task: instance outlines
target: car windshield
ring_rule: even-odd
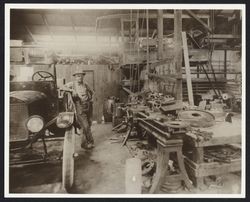
[[[35,81],[53,81],[53,68],[51,67],[45,66],[47,67],[41,66],[20,66],[16,65],[18,66],[12,66],[10,72],[10,81],[13,82],[18,82]]]

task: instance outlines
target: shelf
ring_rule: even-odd
[[[203,83],[210,83],[207,79],[208,78],[192,78],[192,82]],[[211,83],[215,83],[215,84],[218,83],[226,83],[227,81],[227,79],[223,78],[218,79],[218,77],[216,82],[215,82],[213,78],[210,79],[212,80]],[[183,82],[185,83],[186,82],[186,78],[183,78]]]
[[[152,73],[149,73],[148,76],[163,80],[168,80],[172,82],[176,82],[177,78],[178,79],[177,75],[160,75]],[[179,79],[181,79],[180,77]]]

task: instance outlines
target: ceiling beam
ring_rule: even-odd
[[[44,14],[40,14],[47,29],[50,35],[52,40],[54,41],[54,37],[52,32],[50,28],[50,24],[49,26],[46,16]]]
[[[116,19],[131,20],[131,14],[127,13],[129,14],[114,14],[102,16],[96,18],[96,29],[98,29],[100,24],[102,24],[99,21],[107,19]],[[170,19],[174,19],[174,14],[170,13],[163,13],[163,19],[166,18]],[[149,19],[157,19],[158,17],[158,13],[149,13],[148,16]],[[196,18],[203,18],[209,19],[209,15],[207,14],[196,14]],[[186,18],[190,18],[194,16],[189,17],[191,16],[190,15],[184,14],[182,14],[182,19]],[[137,19],[138,17],[138,15],[136,14],[132,14],[132,19],[133,21]],[[139,13],[139,18],[145,18],[145,14],[143,13]],[[202,19],[198,19],[200,20]]]
[[[130,18],[130,13],[126,14],[114,14],[102,16],[96,18],[97,20],[106,19],[115,19],[124,18],[129,20]],[[174,14],[170,13],[163,13],[163,18],[170,18],[174,19]],[[196,13],[197,17],[202,18],[209,18],[209,14],[197,14]],[[157,18],[158,16],[158,14],[156,13],[149,13],[149,18]],[[189,15],[185,14],[184,15],[183,13],[182,18],[192,18]],[[144,13],[139,13],[139,18],[145,18],[145,17]],[[134,14],[132,14],[132,18],[136,18],[137,17],[136,13]]]
[[[37,43],[37,41],[34,36],[30,30],[27,25],[24,25],[25,29],[30,37],[31,37],[34,42]]]

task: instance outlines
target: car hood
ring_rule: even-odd
[[[38,91],[13,91],[11,92],[10,93],[10,102],[12,103],[19,102],[23,102],[28,104],[38,100],[45,99],[46,99],[47,96],[43,93]]]

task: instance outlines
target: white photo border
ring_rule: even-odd
[[[4,197],[9,198],[75,198],[246,198],[246,169],[246,130],[245,132],[246,124],[246,97],[245,93],[246,89],[246,21],[246,4],[172,4],[10,4],[6,3],[5,6],[5,74],[5,110],[4,151]],[[10,64],[10,9],[207,9],[240,9],[242,12],[242,138],[242,153],[241,190],[241,194],[137,194],[133,195],[127,194],[59,194],[55,193],[47,194],[25,194],[27,193],[19,194],[9,193],[9,86]]]

